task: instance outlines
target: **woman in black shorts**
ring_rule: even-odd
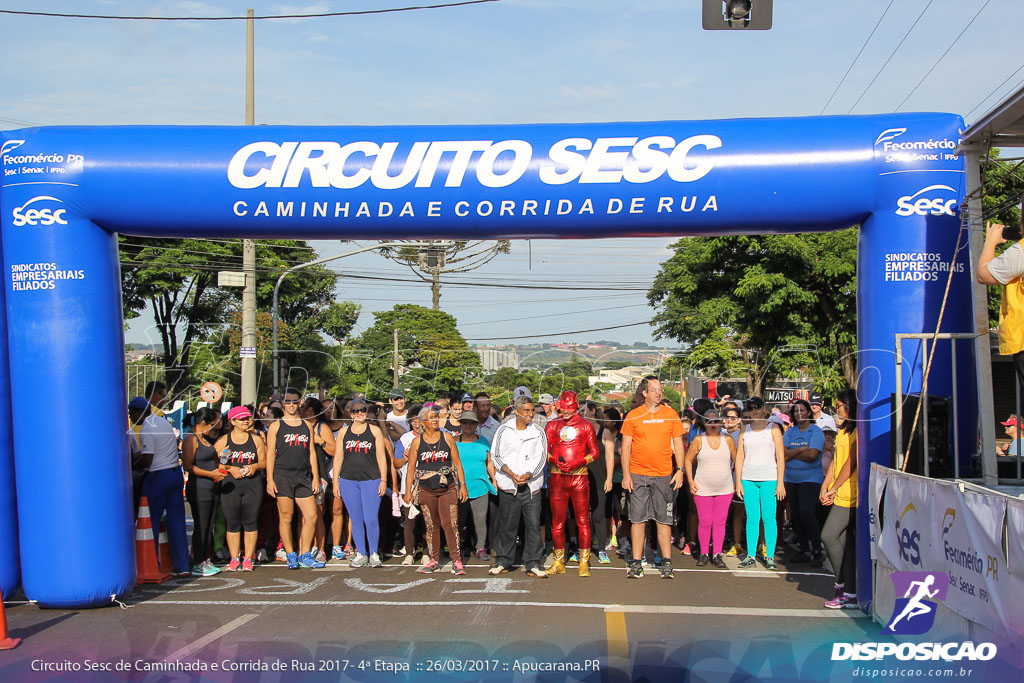
[[[258,471],[265,468],[266,451],[263,439],[251,432],[252,416],[248,408],[239,405],[227,412],[232,431],[218,440],[214,447],[219,456],[220,469],[227,473],[221,484],[221,504],[226,522],[226,538],[231,558],[226,571],[252,571],[257,539],[259,511],[263,497],[264,483]],[[244,530],[244,556],[239,555],[241,536]]]
[[[187,418],[187,424],[193,429],[182,438],[182,465],[188,477],[185,491],[194,522],[192,541],[192,573],[201,576],[213,576],[221,571],[210,562],[210,548],[220,494],[219,482],[227,475],[220,470],[217,453],[214,444],[219,434],[222,417],[220,412],[208,407],[202,407]]]

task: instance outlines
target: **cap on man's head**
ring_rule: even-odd
[[[808,402],[812,405],[823,405],[823,397],[821,393],[816,392],[812,392],[809,397],[809,401]]]
[[[466,421],[479,423],[479,419],[474,411],[464,411],[459,418],[459,422]]]
[[[474,402],[474,399],[472,395],[468,393],[463,393],[460,400],[460,403]]]
[[[1015,426],[1013,427],[1019,426],[1019,424],[1016,416],[1010,416],[1006,421],[999,423],[1006,427]]]
[[[515,402],[525,398],[532,400],[532,393],[528,387],[524,386],[517,386],[513,391],[513,402]]]
[[[145,398],[141,396],[136,396],[129,401],[128,406],[129,409],[141,410],[145,410],[150,406],[149,401]]]
[[[396,399],[406,398],[406,393],[404,389],[398,388],[393,388],[389,393],[389,398]]]
[[[578,401],[576,392],[566,390],[562,393],[555,405],[558,410],[574,411],[578,409]]]
[[[543,405],[548,405],[554,403],[554,399],[552,395],[548,393],[542,393],[539,397],[538,402]]]

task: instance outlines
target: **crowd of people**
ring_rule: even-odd
[[[262,562],[281,560],[291,569],[324,567],[328,561],[345,561],[352,567],[380,567],[391,559],[429,574],[447,565],[455,575],[464,575],[468,560],[486,561],[493,576],[520,566],[536,579],[558,576],[575,563],[579,577],[589,577],[592,563],[611,564],[610,552],[626,560],[627,578],[639,578],[650,568],[666,579],[674,578],[673,555],[690,556],[698,567],[727,568],[726,557],[737,557],[740,571],[760,564],[774,572],[786,532],[792,549],[786,563],[822,567],[827,557],[835,575],[835,593],[826,608],[856,607],[855,544],[857,493],[856,398],[851,390],[838,393],[833,419],[819,394],[791,401],[786,411],[770,409],[760,397],[696,399],[679,414],[665,401],[660,380],[650,375],[639,382],[629,406],[598,405],[567,390],[557,398],[517,387],[511,405],[499,411],[485,392],[441,396],[420,405],[408,405],[403,389],[392,390],[385,405],[360,394],[323,401],[290,388],[256,406],[236,406],[224,414],[207,407],[190,414],[180,439],[159,410],[167,389],[155,382],[128,404],[135,504],[145,495],[154,519],[166,514],[175,574],[209,576],[224,571],[251,571]],[[190,549],[186,534],[185,498],[194,522]]]

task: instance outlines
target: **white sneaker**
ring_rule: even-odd
[[[369,557],[368,563],[370,568],[378,568],[384,566],[377,552],[373,552]]]
[[[532,577],[541,578],[547,578],[548,576],[544,570],[537,566],[535,566],[526,573]]]
[[[409,566],[413,565],[414,561],[414,557],[410,554],[405,556],[401,563],[402,566]]]
[[[356,568],[363,567],[367,566],[369,562],[367,556],[357,552],[353,558],[350,563],[350,567]]]

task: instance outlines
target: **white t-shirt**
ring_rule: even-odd
[[[172,468],[179,466],[179,453],[177,440],[172,425],[164,418],[151,415],[144,421],[140,436],[142,453],[153,453],[153,459],[148,471],[153,472]]]
[[[411,428],[409,421],[409,414],[407,410],[403,416],[397,416],[393,411],[389,411],[386,416],[386,421],[396,423],[404,429],[406,433],[409,433]]]
[[[990,274],[996,281],[1003,285],[1007,284],[1014,279],[1024,273],[1024,251],[1019,242],[1012,245],[1000,255],[989,262],[987,267]]]
[[[831,431],[836,434],[838,431],[836,423],[833,417],[823,412],[815,420],[815,424],[823,431]]]
[[[778,481],[778,473],[773,428],[770,423],[763,430],[755,431],[748,425],[744,428],[743,439],[744,458],[741,479],[751,481]]]
[[[411,431],[406,431],[396,443],[395,450],[395,458],[402,458],[407,450],[417,435]],[[406,489],[406,482],[409,462],[407,458],[406,464],[397,470],[400,476],[400,491],[403,496]],[[401,505],[406,506],[403,500]],[[415,454],[410,453],[409,456],[414,456]]]

